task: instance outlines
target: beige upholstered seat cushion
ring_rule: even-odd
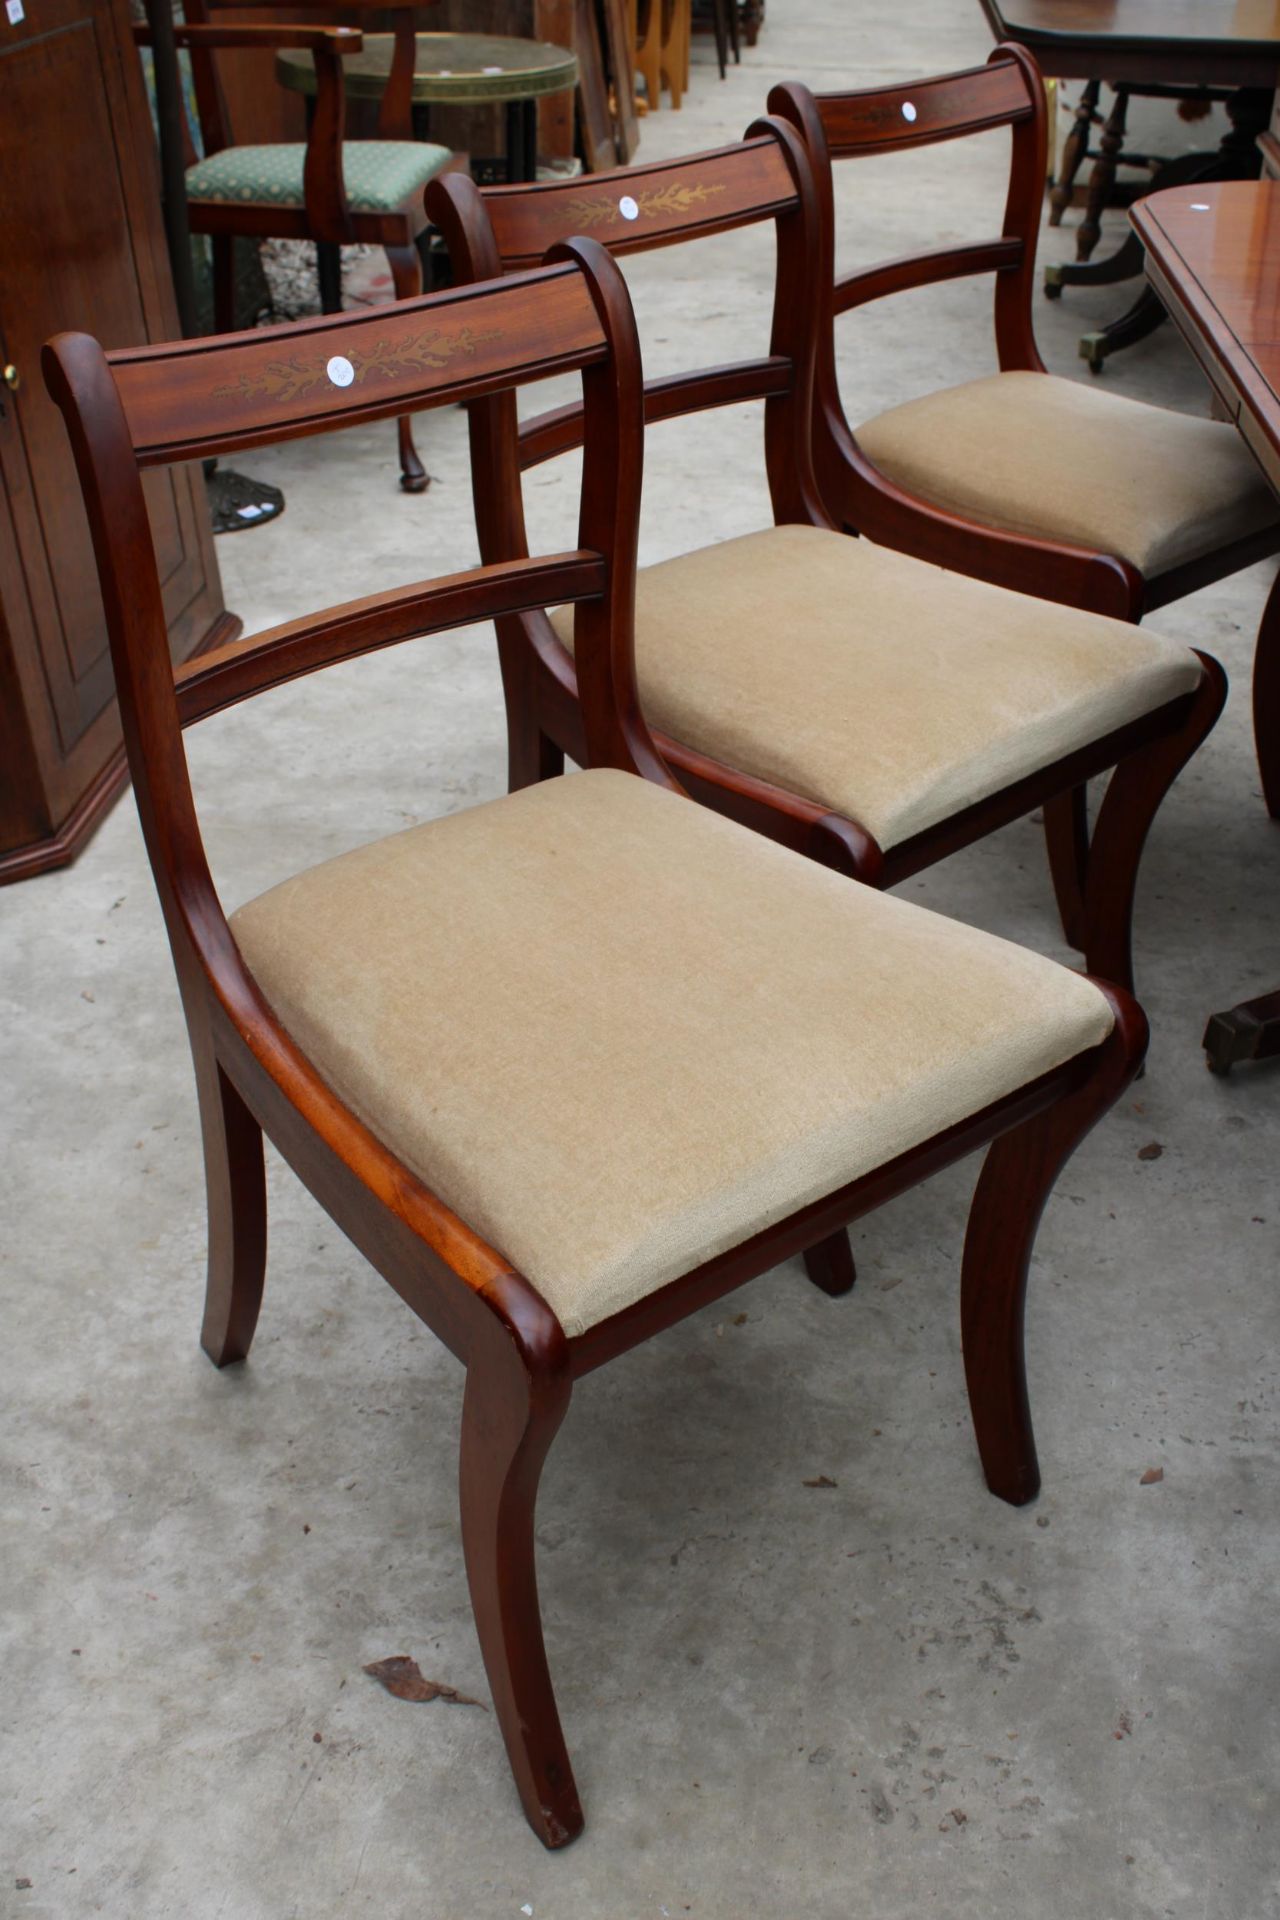
[[[1202,671],[1191,651],[1140,629],[989,586],[845,535],[787,526],[734,539],[640,571],[637,598],[637,669],[642,702],[650,723],[685,744],[856,820],[886,849],[1195,687]],[[571,643],[572,614],[563,608],[551,617],[562,640]]]
[[[600,771],[571,775],[392,837],[307,871],[240,909],[231,922],[242,953],[278,1017],[344,1100],[433,1190],[534,1282],[572,1335],[1102,1040],[1112,1025],[1109,1005],[1088,981],[1038,956],[838,876],[633,775]]]
[[[1066,378],[1011,371],[948,388],[884,412],[855,430],[858,443],[868,459],[904,490],[979,523],[1119,555],[1150,577],[1201,557],[1280,520],[1280,506],[1232,425],[1179,414]]]

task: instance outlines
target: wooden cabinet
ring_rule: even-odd
[[[0,882],[71,860],[124,784],[125,774],[106,633],[86,517],[63,424],[44,390],[39,357],[43,340],[63,328],[90,331],[111,348],[176,335],[177,324],[163,238],[152,132],[125,0],[25,0],[25,19],[0,18],[0,338],[7,383],[0,385]],[[157,538],[174,660],[235,636],[240,623],[224,612],[202,477],[199,470],[148,475],[148,499]]]

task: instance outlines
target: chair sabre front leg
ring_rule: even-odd
[[[202,1059],[197,1052],[196,1075],[202,1128],[208,1211],[208,1260],[206,1302],[200,1345],[219,1368],[247,1358],[257,1322],[264,1290],[266,1250],[266,1192],[261,1128],[210,1051]]]
[[[1087,972],[1132,990],[1132,913],[1141,853],[1154,816],[1174,781],[1216,723],[1226,699],[1226,673],[1213,657],[1199,654],[1205,672],[1183,726],[1123,760],[1113,772],[1097,818],[1090,849],[1086,885],[1085,963]]]
[[[536,1582],[534,1518],[539,1480],[545,1457],[567,1408],[571,1391],[567,1371],[537,1374],[527,1369],[511,1336],[495,1325],[495,1334],[469,1362],[463,1407],[460,1471],[462,1537],[475,1621],[496,1712],[519,1793],[530,1826],[548,1848],[559,1848],[576,1837],[585,1823],[561,1728],[545,1652]]]
[[[1127,993],[1103,986],[1117,1016],[1114,1029],[1098,1053],[1095,1069],[1082,1086],[992,1142],[974,1193],[964,1250],[961,1286],[962,1343],[971,1412],[984,1474],[989,1490],[1012,1505],[1023,1505],[1039,1492],[1040,1476],[1026,1386],[1024,1312],[1029,1266],[1039,1219],[1056,1177],[1079,1143],[1131,1082],[1142,1062],[1147,1044],[1147,1022],[1139,1006]]]

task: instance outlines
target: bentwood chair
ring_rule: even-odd
[[[534,1567],[534,1509],[542,1463],[581,1376],[788,1257],[815,1248],[824,1286],[846,1222],[990,1141],[973,1203],[961,1278],[962,1345],[980,1456],[991,1490],[1018,1505],[1039,1485],[1022,1358],[1022,1305],[1036,1221],[1059,1167],[1136,1071],[1146,1040],[1142,1014],[1124,992],[826,871],[684,798],[647,729],[634,687],[632,614],[642,445],[642,378],[630,305],[615,263],[589,240],[564,251],[560,265],[502,283],[240,337],[106,354],[86,335],[62,334],[45,350],[46,382],[67,421],[94,539],[133,782],[189,1024],[203,1127],[210,1217],[205,1349],[218,1366],[246,1358],[259,1311],[265,1264],[264,1131],[354,1244],[465,1365],[460,1484],[463,1553],[494,1704],[529,1822],[549,1847],[571,1840],[583,1819],[547,1668]],[[577,548],[381,591],[218,650],[172,674],[157,561],[140,481],[147,469],[479,397],[580,367],[586,444]],[[282,682],[403,640],[545,605],[574,603],[587,771],[477,806],[321,863],[225,917],[205,861],[183,749],[182,727]],[[519,515],[515,445],[496,449]]]
[[[323,264],[343,244],[380,245],[385,251],[397,299],[422,292],[422,266],[417,242],[427,226],[421,203],[425,183],[455,163],[449,148],[412,139],[410,102],[415,48],[413,25],[422,0],[388,0],[397,17],[392,69],[380,109],[378,139],[346,141],[342,58],[362,50],[362,33],[346,27],[209,24],[210,11],[250,3],[240,0],[188,0],[188,25],[174,29],[178,46],[189,51],[204,157],[192,154],[185,178],[190,231],[211,235],[215,326],[220,333],[235,329],[234,238],[238,236],[316,241]],[[309,48],[316,68],[316,101],[306,143],[236,144],[213,55],[219,50],[246,49],[266,52],[285,47]],[[406,417],[397,422],[402,489],[417,494],[429,485]],[[328,312],[341,309],[340,273],[321,272],[322,307]],[[284,5],[332,14],[336,0],[281,0]],[[366,11],[376,0],[341,0],[340,11]],[[138,38],[146,44],[150,34],[138,28]]]
[[[686,788],[702,801],[862,880],[888,887],[1012,820],[1071,793],[1091,775],[1115,769],[1094,829],[1080,913],[1067,936],[1085,952],[1088,971],[1130,986],[1132,904],[1143,841],[1165,791],[1217,719],[1226,692],[1222,668],[1207,656],[1073,607],[1049,606],[845,534],[819,491],[810,454],[814,380],[826,314],[822,212],[803,145],[790,125],[760,121],[740,146],[592,177],[589,182],[485,190],[457,175],[431,184],[426,202],[462,280],[529,265],[563,237],[588,232],[620,256],[765,221],[776,225],[777,265],[769,356],[653,381],[646,390],[648,420],[764,397],[764,448],[775,526],[643,569],[637,581],[637,670],[641,696],[664,755]],[[525,613],[497,623],[511,743],[511,785],[517,788],[584,757],[569,611]],[[478,467],[475,500],[482,552],[492,560],[522,551],[523,532],[494,508],[501,492]],[[576,444],[581,416],[570,408],[528,423],[519,436],[526,467]]]
[[[795,82],[773,88],[768,106],[800,130],[813,165],[821,213],[827,298],[838,316],[902,290],[981,273],[993,273],[997,372],[899,405],[851,428],[841,402],[832,332],[824,329],[819,359],[813,456],[824,501],[835,522],[897,549],[1036,596],[1132,620],[1255,563],[1280,548],[1280,507],[1233,425],[1181,414],[1047,373],[1036,346],[1032,317],[1036,249],[1046,167],[1047,117],[1043,81],[1032,57],[1007,43],[994,49],[986,66],[908,84],[816,97]],[[953,140],[1006,125],[1011,131],[1011,164],[1001,235],[915,254],[842,275],[834,271],[832,162]],[[1045,813],[1065,925],[1077,925],[1088,857],[1083,788]],[[1266,802],[1280,816],[1280,738],[1268,738],[1255,704],[1255,730]],[[1280,650],[1280,591],[1272,591],[1257,640],[1259,661]]]

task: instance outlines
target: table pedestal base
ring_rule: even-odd
[[[1210,1071],[1226,1076],[1235,1065],[1280,1056],[1280,990],[1210,1016],[1202,1042]]]

